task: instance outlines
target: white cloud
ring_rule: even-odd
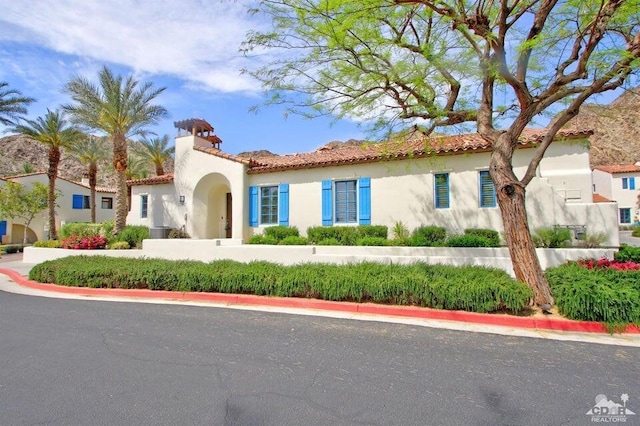
[[[44,46],[59,53],[73,55],[99,62],[109,62],[131,67],[136,73],[165,74],[187,80],[193,84],[213,91],[228,92],[251,92],[260,90],[259,84],[250,77],[241,75],[239,71],[247,61],[238,51],[248,29],[260,24],[257,19],[247,14],[246,7],[250,1],[159,0],[153,1],[118,0],[110,1],[86,0],[30,1],[0,0],[0,40]],[[73,74],[80,73],[84,66],[80,64],[63,64],[67,72],[74,67]]]

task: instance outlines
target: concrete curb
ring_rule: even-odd
[[[450,321],[484,325],[513,327],[527,329],[588,333],[609,333],[603,324],[596,322],[534,317],[522,317],[494,314],[484,314],[461,311],[440,310],[420,307],[380,305],[369,303],[337,302],[314,299],[272,297],[240,294],[189,292],[180,292],[140,289],[115,289],[59,286],[61,285],[39,283],[28,279],[15,270],[0,267],[0,273],[6,275],[19,285],[33,289],[61,293],[89,296],[100,296],[134,298],[150,298],[170,300],[217,303],[221,304],[293,308],[391,316]],[[640,334],[640,327],[631,324],[622,334]]]

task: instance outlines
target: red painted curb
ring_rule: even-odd
[[[19,285],[40,290],[77,295],[140,298],[152,298],[174,300],[215,302],[231,305],[244,305],[298,308],[407,317],[452,321],[488,325],[505,326],[519,328],[594,333],[609,333],[604,325],[597,322],[567,320],[561,319],[524,317],[495,314],[484,314],[461,311],[440,310],[420,307],[383,305],[367,303],[338,302],[312,299],[274,297],[240,294],[190,292],[178,292],[142,289],[118,289],[75,287],[69,287],[52,284],[45,284],[29,280],[14,270],[0,267],[0,273],[6,275]],[[623,334],[640,334],[640,327],[630,324]]]

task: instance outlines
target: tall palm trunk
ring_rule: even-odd
[[[97,165],[93,163],[89,167],[89,177],[91,210],[91,222],[94,223],[96,222],[96,197],[97,175]]]
[[[113,162],[116,173],[116,193],[115,220],[114,233],[118,233],[124,229],[126,225],[126,218],[128,210],[127,201],[127,188],[126,181],[127,159],[127,143],[125,135],[121,133],[113,134]]]
[[[534,291],[534,302],[537,306],[554,304],[549,284],[540,265],[530,233],[529,228],[525,200],[526,191],[513,172],[510,159],[513,153],[513,148],[504,132],[494,144],[490,164],[490,173],[496,189],[497,201],[500,209],[503,222],[505,239],[508,247],[516,278],[525,283]]]
[[[156,171],[156,176],[160,176],[165,174],[163,167],[164,166],[160,163],[159,163],[155,165]]]
[[[50,146],[48,154],[49,164],[47,172],[48,180],[48,194],[47,198],[48,206],[48,215],[49,239],[53,240],[57,240],[57,235],[55,215],[56,197],[55,186],[58,172],[58,168],[61,156],[60,148],[56,146]]]

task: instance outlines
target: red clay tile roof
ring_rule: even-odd
[[[146,185],[153,185],[166,184],[173,183],[174,177],[174,173],[167,174],[145,178],[129,180],[127,182],[127,186]]]
[[[202,146],[194,145],[194,150],[202,152],[211,155],[230,160],[236,162],[248,165],[252,163],[252,159],[243,158],[230,154],[222,152],[221,150],[213,147],[206,147]]]
[[[8,180],[26,177],[38,175],[46,175],[46,172],[31,172],[33,173],[20,174],[8,176],[5,176],[0,179]],[[90,189],[90,185],[86,185],[81,182],[78,182],[58,176],[57,179],[62,180],[82,187]],[[114,193],[117,191],[113,188],[101,187],[96,187],[96,191],[99,192]]]
[[[624,173],[636,173],[640,172],[640,166],[635,164],[629,164],[627,165],[613,165],[595,166],[594,169],[600,170],[611,174]]]
[[[432,136],[428,138],[420,137],[408,138],[404,140],[367,144],[360,146],[350,146],[338,148],[321,149],[314,152],[250,159],[248,173],[265,173],[286,170],[375,162],[385,160],[416,158],[431,156],[464,153],[472,151],[482,152],[491,150],[491,143],[485,140],[477,133],[471,134]],[[534,147],[543,140],[546,129],[526,129],[520,140],[520,147]],[[557,134],[556,139],[568,139],[585,138],[593,134],[593,130],[562,130]]]
[[[593,202],[596,203],[600,203],[615,202],[597,193],[594,193],[593,196]]]

